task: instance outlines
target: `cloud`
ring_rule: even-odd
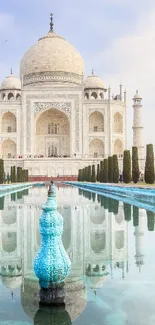
[[[155,9],[141,16],[136,26],[134,31],[126,36],[117,38],[112,41],[105,50],[93,58],[95,69],[102,74],[102,78],[106,81],[107,85],[111,85],[114,90],[118,92],[118,88],[115,87],[122,81],[128,92],[128,120],[129,142],[130,146],[132,143],[132,98],[137,88],[138,88],[144,100],[143,115],[145,139],[145,143],[151,142],[155,142],[155,133],[154,129],[155,113],[154,95],[155,83]]]

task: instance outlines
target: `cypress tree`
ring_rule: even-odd
[[[151,211],[147,211],[147,223],[148,231],[154,231],[155,216],[155,213]]]
[[[79,188],[78,191],[78,192],[80,196],[83,195],[83,190]]]
[[[103,182],[106,183],[108,182],[108,159],[104,159],[104,164],[103,177]]]
[[[113,182],[115,183],[119,183],[119,172],[118,159],[117,155],[113,155]]]
[[[20,167],[17,167],[17,182],[20,182]]]
[[[119,206],[119,201],[114,199],[112,199],[112,208],[114,215],[117,215],[118,214]]]
[[[0,159],[0,184],[3,184],[4,182],[4,163],[3,159]]]
[[[109,210],[109,198],[107,197],[102,197],[104,198],[103,205],[104,203],[104,208],[105,210]]]
[[[96,176],[95,169],[95,165],[92,165],[92,171],[91,178],[91,182],[94,183],[96,182]]]
[[[81,181],[83,181],[83,179],[84,173],[82,168],[81,173]]]
[[[102,161],[100,161],[100,182],[102,183],[103,182],[103,178],[104,166],[104,160]]]
[[[22,199],[23,194],[22,191],[18,191],[20,192],[17,192],[17,199]]]
[[[125,219],[126,221],[130,221],[131,219],[131,205],[127,203],[124,203],[124,213]]]
[[[125,150],[124,152],[123,161],[123,182],[126,183],[130,183],[131,179],[131,161],[130,152],[129,150]]]
[[[11,201],[16,201],[16,193],[12,193],[11,196]]]
[[[10,178],[12,184],[13,175],[12,177],[13,174],[12,173],[12,167],[11,165],[11,169]]]
[[[22,182],[25,182],[25,170],[22,169]]]
[[[1,211],[4,210],[4,201],[5,197],[3,196],[4,197],[0,197],[0,209]]]
[[[16,167],[14,165],[12,168],[12,182],[15,183],[16,181]]]
[[[133,206],[133,226],[136,227],[139,225],[139,208],[135,206]]]
[[[137,183],[139,180],[139,174],[140,176],[139,168],[138,153],[138,148],[136,147],[132,147],[132,179],[134,183]]]
[[[113,183],[113,157],[109,156],[111,157],[108,157],[108,181],[109,183]]]
[[[77,180],[80,181],[80,168],[78,171],[78,175]]]
[[[94,203],[96,198],[96,193],[92,192],[92,197]]]
[[[86,171],[86,166],[84,169],[84,180],[85,182],[87,178]]]
[[[29,179],[29,172],[30,171],[26,170],[26,179],[27,183]]]
[[[7,179],[8,185],[10,182],[10,177],[8,172],[7,174]]]
[[[92,182],[91,181],[92,167],[90,166],[88,166],[88,182]]]
[[[100,180],[100,164],[97,164],[97,182],[101,181]]]
[[[152,144],[148,144],[146,148],[146,155],[145,172],[145,182],[149,184],[153,184],[154,182],[154,157],[153,146]]]
[[[113,199],[111,198],[109,198],[108,202],[109,200],[108,211],[108,212],[112,213],[113,211]]]

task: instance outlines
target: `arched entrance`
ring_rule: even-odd
[[[121,114],[117,112],[114,116],[114,133],[123,133],[123,118]]]
[[[2,145],[2,157],[5,158],[15,158],[16,156],[16,144],[13,140],[9,139],[7,140],[5,140]]]
[[[102,113],[96,111],[92,113],[89,118],[89,131],[90,133],[95,132],[104,132],[104,117]]]
[[[36,124],[36,153],[37,155],[41,155],[49,157],[69,157],[70,155],[70,125],[69,120],[65,113],[63,113],[56,109],[49,109],[41,114],[38,118]]]
[[[12,132],[16,132],[16,117],[13,113],[9,112],[6,112],[2,117],[2,133]]]
[[[89,145],[89,156],[92,157],[96,158],[99,157],[104,157],[104,144],[102,140],[98,139],[95,139],[91,141]]]
[[[2,236],[2,247],[3,251],[8,252],[6,253],[11,253],[15,251],[17,247],[17,236],[16,232],[10,232],[6,233],[3,233]]]
[[[118,155],[120,158],[123,154],[123,144],[121,140],[119,139],[117,139],[114,144],[114,154]]]

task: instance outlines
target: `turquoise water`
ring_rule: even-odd
[[[59,211],[64,218],[64,225],[63,244],[72,262],[72,271],[66,282],[66,309],[41,308],[38,295],[39,289],[38,282],[33,273],[33,261],[40,244],[40,237],[38,228],[41,211],[41,205],[47,200],[47,188],[34,188],[0,198],[0,303],[0,325],[13,324],[35,324],[39,325],[43,324],[62,325],[66,324],[87,325],[96,325],[100,324],[109,325],[155,325],[155,250],[154,213],[98,195],[75,188],[60,186],[57,190],[57,196]]]

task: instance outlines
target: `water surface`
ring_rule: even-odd
[[[40,244],[39,223],[39,217],[41,213],[41,205],[47,200],[47,188],[34,188],[0,198],[0,325],[33,324],[55,324],[96,325],[100,324],[109,325],[155,325],[155,252],[154,213],[111,199],[75,188],[58,186],[57,191],[58,208],[64,219],[63,243],[72,263],[72,270],[66,284],[66,310],[59,309],[40,308],[38,295],[39,289],[38,282],[34,275],[33,268],[33,261]]]

